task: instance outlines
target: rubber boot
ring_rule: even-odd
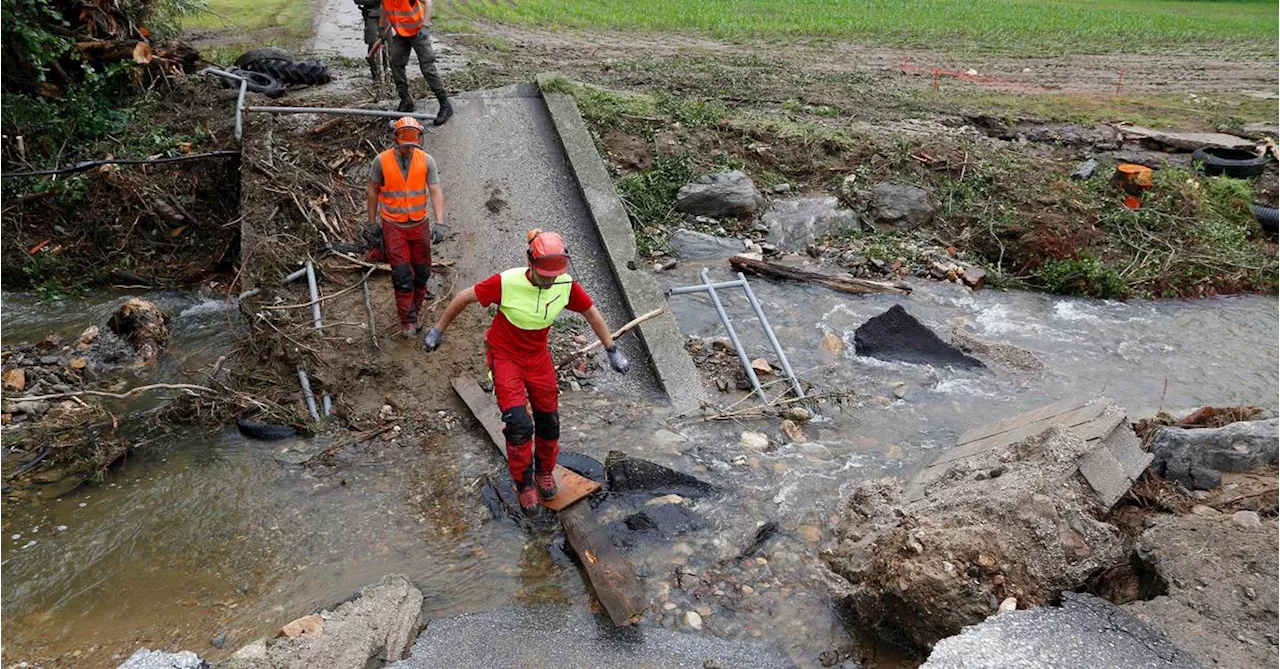
[[[538,492],[540,497],[544,500],[550,500],[556,497],[558,489],[553,472],[539,472],[535,477]]]
[[[442,91],[435,93],[439,102],[439,111],[433,122],[434,126],[440,126],[447,122],[453,114],[453,109],[446,93]]]
[[[400,101],[396,111],[403,112],[413,112],[417,109],[414,101],[407,88],[398,91]]]

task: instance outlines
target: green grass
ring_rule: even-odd
[[[313,6],[312,0],[208,0],[206,10],[180,20],[183,31],[209,31],[215,34],[214,44],[203,48],[206,58],[214,62],[234,60],[245,48],[270,45],[296,49],[311,33]]]
[[[1144,126],[1189,129],[1236,129],[1248,122],[1274,120],[1280,112],[1280,101],[1259,99],[1236,93],[1219,93],[1197,97],[1181,94],[1143,93],[1114,95],[1110,94],[1067,93],[1019,94],[975,90],[954,90],[938,95],[928,92],[913,93],[913,100],[923,107],[945,112],[959,111],[1011,117],[1029,116],[1051,121],[1091,124],[1123,121]]]
[[[796,37],[864,39],[917,46],[960,45],[983,51],[1044,55],[1057,52],[1096,53],[1115,51],[1158,53],[1172,45],[1193,44],[1273,54],[1278,26],[1275,0],[793,0],[781,3],[774,0],[526,0],[515,2],[490,0],[446,5],[444,13],[535,25],[626,30],[694,31],[724,39],[776,38],[779,44]]]

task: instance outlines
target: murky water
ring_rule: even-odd
[[[626,551],[654,602],[645,624],[685,629],[684,612],[703,610],[703,634],[774,641],[803,666],[816,666],[820,652],[850,643],[826,593],[818,558],[832,514],[852,484],[871,476],[911,474],[966,428],[1078,392],[1107,393],[1139,416],[1164,407],[1244,403],[1275,407],[1277,392],[1277,299],[1257,296],[1192,302],[1105,302],[921,284],[911,296],[846,296],[812,287],[753,281],[794,367],[820,389],[851,388],[866,396],[892,398],[895,387],[906,383],[904,399],[864,399],[804,426],[809,445],[787,444],[775,421],[712,422],[672,416],[635,398],[609,396],[609,384],[564,396],[565,447],[603,460],[608,450],[623,450],[697,475],[721,487],[722,493],[684,503],[692,523],[663,537],[645,535]],[[5,508],[3,541],[5,663],[61,657],[64,666],[109,666],[136,647],[188,648],[218,658],[295,617],[340,600],[387,573],[405,573],[425,592],[428,617],[444,617],[517,603],[579,608],[591,606],[580,574],[548,532],[526,533],[505,519],[491,520],[479,502],[478,478],[499,468],[496,451],[464,426],[447,435],[351,449],[335,467],[313,471],[287,463],[286,450],[315,445],[246,441],[232,429],[206,434],[177,430],[140,450],[102,483],[56,499]],[[960,372],[858,358],[852,351],[853,329],[896,302],[945,337],[948,319],[965,317],[979,336],[1028,348],[1046,364],[1046,370]],[[156,367],[138,373],[138,382],[177,378],[224,353],[234,342],[222,304],[180,294],[153,295],[176,314],[171,354]],[[3,313],[5,342],[39,339],[52,330],[71,336],[105,320],[119,298],[95,299],[48,309],[6,294]],[[683,330],[716,337],[720,325],[703,297],[681,296],[670,301]],[[647,495],[614,495],[597,510],[602,523],[615,528],[646,508]],[[737,294],[725,300],[754,357],[769,352],[744,299]],[[739,556],[760,524],[775,522],[779,531],[751,556]],[[737,442],[744,429],[765,433],[773,444],[757,451]],[[695,265],[659,276],[671,286],[697,282]],[[823,353],[818,345],[828,332],[847,342],[839,354]],[[210,645],[223,632],[228,637],[222,650]]]

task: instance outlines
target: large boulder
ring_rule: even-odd
[[[686,260],[696,260],[726,258],[741,253],[746,249],[742,240],[720,237],[682,228],[676,230],[670,235],[668,243],[672,251],[680,258]]]
[[[706,175],[680,188],[676,196],[676,208],[684,213],[696,216],[747,218],[756,212],[765,202],[765,198],[745,173],[736,170],[728,172]]]
[[[285,626],[282,637],[269,644],[259,641],[242,648],[223,665],[223,669],[302,669],[316,667],[335,669],[363,669],[370,666],[381,666],[404,658],[423,625],[421,609],[425,597],[402,575],[388,575],[376,584],[363,589],[357,598],[342,604],[332,611],[321,612],[318,617]]]
[[[1152,443],[1155,471],[1163,477],[1176,480],[1189,488],[1205,490],[1216,488],[1221,484],[1221,472],[1243,472],[1276,464],[1280,450],[1280,419],[1273,418],[1265,420],[1235,422],[1219,428],[1194,428],[1162,427]]]
[[[905,495],[896,480],[870,481],[857,486],[842,509],[834,533],[836,546],[822,555],[829,566],[844,582],[833,583],[833,594],[849,617],[851,626],[896,646],[923,653],[939,640],[959,633],[963,627],[981,622],[997,611],[1001,603],[1014,599],[1018,608],[1040,607],[1056,601],[1061,593],[1082,586],[1093,574],[1126,561],[1131,542],[1121,530],[1105,521],[1108,508],[1076,472],[1079,459],[1096,447],[1088,438],[1055,424],[1033,436],[1011,440],[941,465],[942,470],[920,496]]]
[[[870,319],[855,331],[855,350],[858,355],[877,358],[881,360],[964,368],[975,368],[986,367],[983,363],[941,340],[938,336],[905,311],[901,305],[895,305],[887,311]]]
[[[967,628],[959,635],[942,640],[934,648],[922,669],[964,669],[980,667],[998,667],[1002,669],[1079,669],[1085,667],[1120,667],[1150,669],[1193,669],[1200,666],[1190,655],[1179,648],[1165,635],[1108,601],[1088,594],[1064,593],[1061,607],[1050,607],[1008,612]]]
[[[930,192],[917,186],[889,183],[881,183],[874,186],[869,204],[868,218],[873,227],[909,230],[928,225],[932,223],[937,207]]]
[[[857,226],[857,217],[851,210],[840,208],[838,197],[819,197],[775,201],[770,209],[763,217],[762,222],[768,229],[766,241],[784,251],[794,252],[803,251],[818,238],[835,235]]]

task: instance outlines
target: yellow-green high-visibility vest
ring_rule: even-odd
[[[548,287],[540,287],[530,282],[526,275],[528,267],[519,267],[504,271],[500,274],[502,291],[499,309],[511,324],[522,330],[540,330],[550,327],[559,313],[567,306],[573,280],[567,273],[556,278],[554,284]]]

